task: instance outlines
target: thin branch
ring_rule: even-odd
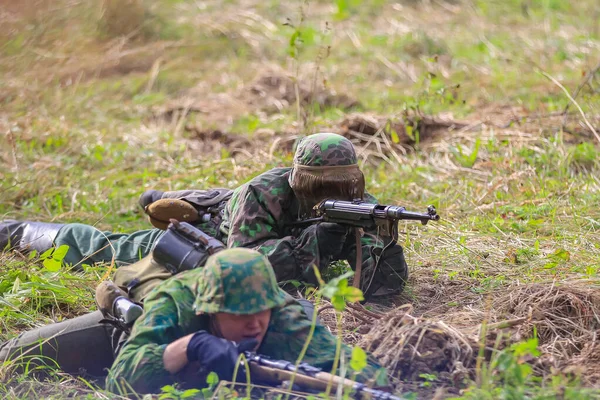
[[[559,82],[555,78],[543,71],[540,71],[541,74],[550,80],[556,85],[561,88],[570,101],[576,106],[588,128],[590,129],[600,144],[600,136],[588,120],[585,114],[579,105],[576,101],[570,94],[566,88]]]
[[[589,71],[585,79],[581,82],[572,95],[573,99],[576,99],[580,92],[592,79],[599,70],[600,72],[600,61],[596,66]],[[563,112],[563,126],[565,126],[567,118],[567,114],[570,104],[569,102],[565,107],[564,111]]]

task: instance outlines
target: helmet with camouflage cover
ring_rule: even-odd
[[[282,306],[286,300],[285,293],[279,288],[271,265],[267,257],[254,250],[243,248],[230,248],[217,253],[210,257],[199,275],[197,286],[197,295],[194,307],[196,314],[211,314],[221,312],[242,315],[258,313],[270,309]]]
[[[363,199],[365,183],[364,176],[358,166],[356,153],[353,144],[346,138],[340,135],[332,133],[318,133],[303,138],[298,144],[294,157],[292,171],[289,177],[289,184],[298,198],[311,207],[325,198],[334,198],[340,200],[346,200]]]

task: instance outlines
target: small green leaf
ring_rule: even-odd
[[[400,142],[400,140],[398,134],[394,128],[393,127],[392,122],[391,120],[387,120],[386,124],[383,131],[389,133],[392,140],[392,142],[396,144]]]
[[[433,374],[424,373],[420,373],[422,374],[419,374],[419,377],[427,381],[431,382],[436,380],[437,378],[437,376]]]
[[[341,20],[346,19],[349,15],[349,5],[347,0],[336,0],[337,10],[335,17],[336,19]]]
[[[570,253],[564,249],[558,249],[553,253],[551,254],[549,258],[557,260],[569,261],[570,259]]]
[[[345,280],[346,280],[354,275],[354,271],[349,271],[335,278],[331,279],[328,283],[337,287],[339,287],[340,283],[341,282]]]
[[[547,262],[549,263],[544,264],[543,268],[546,269],[552,269],[556,268],[557,264],[557,262],[553,261],[551,262]]]
[[[346,303],[344,297],[339,295],[334,295],[331,299],[332,304],[336,310],[340,312],[344,311]]]
[[[16,277],[13,283],[12,287],[11,292],[14,293],[18,292],[20,289],[21,280],[17,277]]]
[[[392,128],[390,132],[391,136],[392,142],[396,144],[400,142],[400,140],[397,132],[393,129]]]
[[[69,249],[69,246],[67,245],[61,245],[57,248],[56,248],[53,254],[53,259],[55,259],[57,261],[62,261],[66,255]]]
[[[298,280],[289,280],[291,281],[287,281],[291,284],[296,288],[298,288],[302,285],[301,284]]]
[[[345,299],[350,302],[355,302],[364,300],[364,297],[362,292],[359,288],[351,287],[347,287],[344,291],[343,295],[344,295]]]
[[[207,377],[206,379],[206,383],[210,386],[214,386],[218,384],[219,380],[219,379],[218,375],[214,372],[210,372]]]
[[[46,269],[47,270],[51,272],[56,272],[60,270],[61,268],[61,261],[58,261],[53,258],[45,258],[47,259],[43,260],[43,264]]]
[[[516,343],[511,346],[515,356],[519,357],[527,355],[537,356],[541,355],[538,349],[538,339],[534,337],[528,340],[521,342]]]
[[[198,389],[187,389],[180,395],[180,399],[184,399],[194,397],[199,393],[200,393],[200,390]]]
[[[51,248],[47,250],[40,255],[40,259],[43,260],[49,257],[50,257],[54,250],[54,248]]]
[[[357,372],[361,372],[367,365],[367,355],[365,351],[361,348],[357,346],[353,346],[352,353],[350,362],[350,366],[353,370]]]
[[[408,137],[412,139],[410,140],[415,140],[413,133],[413,126],[411,125],[405,125],[405,131]],[[395,143],[399,143],[399,138],[398,137],[396,132],[394,131],[391,132],[394,134],[396,134],[396,138],[398,141],[394,141],[394,135],[392,135],[392,139],[394,142]]]
[[[171,393],[176,390],[174,386],[172,385],[166,385],[162,387],[161,388],[161,392],[166,393]]]
[[[297,30],[293,32],[294,33],[290,36],[289,45],[289,46],[293,47],[296,45],[296,41],[300,36],[300,32],[301,31]]]

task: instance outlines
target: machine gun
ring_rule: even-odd
[[[297,367],[294,363],[284,360],[274,360],[266,356],[257,354],[253,352],[244,352],[253,382],[258,382],[270,385],[280,385],[284,383],[294,382],[294,386],[298,386],[301,390],[316,393],[324,393],[329,386],[334,394],[340,386],[352,390],[356,399],[389,400],[403,400],[385,391],[371,388],[363,384],[328,373],[318,368],[306,363],[300,363]]]
[[[364,293],[366,298],[369,292],[374,275],[385,252],[398,241],[398,221],[403,220],[411,220],[420,221],[424,226],[430,221],[438,221],[440,218],[434,206],[430,205],[425,213],[420,213],[406,210],[406,207],[370,203],[360,200],[352,201],[330,200],[324,200],[313,208],[316,217],[297,221],[293,225],[300,225],[318,222],[330,222],[357,228],[370,230],[380,228],[380,234],[390,239],[376,259],[376,264]],[[360,287],[362,255],[362,248],[358,231],[356,237],[356,260],[355,275],[353,286]]]

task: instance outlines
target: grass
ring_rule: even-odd
[[[438,224],[401,223],[402,239],[412,274],[408,291],[417,311],[436,318],[436,306],[427,301],[425,288],[437,283],[441,302],[464,312],[465,295],[479,299],[510,284],[553,280],[598,279],[600,211],[599,145],[576,113],[570,113],[564,130],[560,114],[570,100],[540,72],[550,74],[572,92],[598,62],[600,6],[593,0],[571,3],[555,1],[408,1],[396,3],[353,0],[294,2],[152,0],[143,2],[144,15],[136,30],[116,33],[99,2],[62,0],[53,2],[31,0],[6,7],[0,18],[0,149],[0,216],[58,222],[86,222],[107,230],[130,231],[149,227],[137,205],[138,195],[147,188],[170,190],[219,186],[233,187],[274,166],[289,165],[292,157],[283,147],[270,150],[259,130],[272,129],[277,137],[335,128],[347,111],[315,102],[302,110],[306,120],[300,124],[295,101],[283,102],[278,112],[247,94],[255,78],[269,68],[283,71],[308,86],[345,95],[359,103],[353,110],[397,118],[403,109],[470,121],[472,126],[418,145],[418,151],[398,152],[400,162],[387,152],[388,163],[373,155],[364,164],[369,190],[384,203],[400,204],[419,211],[434,203],[443,219]],[[94,308],[91,294],[107,266],[89,267],[82,273],[46,271],[40,259],[0,255],[1,339],[6,339],[25,329],[76,315]],[[96,393],[83,383],[62,377],[43,385],[30,378],[12,377],[0,389],[9,398],[60,396],[65,385],[85,397]],[[256,143],[240,152],[219,143],[201,143],[185,128],[186,123],[248,137]],[[576,99],[596,129],[600,126],[600,98],[595,76]],[[164,118],[158,112],[185,95],[210,111]],[[124,18],[138,18],[139,9],[135,6],[118,9]],[[559,391],[549,384],[543,391]]]

